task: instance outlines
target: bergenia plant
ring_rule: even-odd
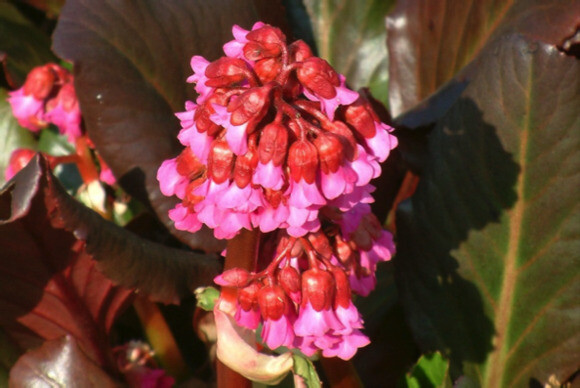
[[[572,387],[579,382],[578,291],[580,95],[580,3],[571,1],[453,2],[398,1],[176,0],[8,0],[0,3],[0,256],[0,386],[197,387],[297,386],[510,387]]]

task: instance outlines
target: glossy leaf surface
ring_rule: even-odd
[[[544,383],[552,373],[563,382],[576,371],[580,338],[577,328],[578,316],[580,227],[579,189],[580,145],[580,62],[550,45],[530,40],[520,35],[512,35],[498,41],[491,49],[496,54],[482,59],[478,73],[462,95],[435,128],[431,138],[427,166],[415,196],[399,208],[399,242],[396,263],[399,289],[416,337],[424,351],[441,350],[451,359],[451,372],[455,379],[463,373],[487,387],[527,385],[533,379]]]

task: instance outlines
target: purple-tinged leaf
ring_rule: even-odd
[[[451,1],[406,0],[398,2],[394,11],[387,19],[387,29],[389,57],[389,96],[390,106],[393,116],[397,116],[413,107],[455,76],[463,67],[482,54],[493,41],[504,35],[512,33],[520,33],[535,39],[555,45],[561,44],[565,38],[572,36],[580,24],[580,2],[563,0],[552,1],[536,0],[521,0],[499,1],[488,0],[468,1]],[[492,51],[486,55],[493,55]]]
[[[463,373],[483,387],[526,386],[534,380],[543,384],[554,374],[559,381],[566,381],[577,369],[580,356],[579,311],[580,188],[580,61],[564,54],[552,45],[530,40],[523,35],[510,35],[496,41],[490,49],[493,54],[481,59],[478,72],[458,100],[437,124],[431,136],[428,161],[415,195],[398,208],[398,253],[395,259],[397,281],[402,301],[415,336],[423,351],[441,350],[451,361],[451,372],[455,379]]]
[[[119,387],[121,384],[110,376],[97,364],[84,353],[72,336],[66,336],[45,342],[41,347],[28,352],[19,359],[10,372],[10,386],[17,387],[43,387],[47,386],[56,387],[88,387],[111,388]]]
[[[178,302],[180,298],[190,294],[198,286],[210,284],[220,267],[219,261],[212,255],[206,255],[168,247],[146,240],[106,220],[68,195],[50,172],[44,159],[38,156],[0,192],[0,246],[6,247],[7,256],[1,258],[10,264],[13,259],[15,265],[21,265],[17,259],[23,257],[33,261],[20,272],[32,277],[36,270],[46,282],[54,271],[44,268],[43,262],[57,259],[54,269],[62,269],[80,254],[81,260],[86,255],[95,259],[99,270],[114,281],[127,287],[135,288],[149,295],[155,300],[167,303]],[[33,292],[42,294],[42,287],[38,290],[33,287]],[[28,245],[19,241],[29,241]],[[39,287],[45,286],[40,282]]]
[[[184,80],[191,75],[190,60],[193,55],[201,55],[211,60],[223,55],[222,45],[232,39],[231,28],[236,23],[248,29],[258,19],[278,24],[283,14],[279,1],[256,0],[186,1],[175,0],[155,1],[68,0],[64,7],[55,33],[54,48],[59,55],[75,62],[75,83],[88,132],[100,153],[128,192],[140,199],[149,202],[165,225],[180,239],[192,247],[210,251],[220,251],[225,245],[216,240],[208,229],[192,234],[175,230],[167,213],[177,202],[176,198],[166,198],[160,192],[156,174],[163,160],[177,156],[182,148],[176,139],[180,126],[173,112],[184,110],[185,101],[195,99],[193,86]]]

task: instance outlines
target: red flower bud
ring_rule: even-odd
[[[214,140],[211,145],[211,150],[208,159],[208,175],[215,183],[222,183],[229,179],[234,165],[234,155],[225,140]]]
[[[357,147],[357,142],[351,130],[343,123],[339,121],[334,121],[331,125],[325,128],[326,129],[336,135],[337,135],[343,145],[344,155],[349,161],[353,161],[357,156],[358,152]]]
[[[255,122],[259,121],[265,115],[266,111],[265,107],[269,99],[268,96],[271,88],[266,87],[250,88],[237,98],[233,99],[228,106],[227,110],[231,113],[230,123],[234,125],[240,125],[252,119]],[[249,128],[247,133],[250,133]]]
[[[297,40],[290,45],[289,48],[291,58],[296,62],[302,62],[309,58],[313,56],[313,54],[309,46],[305,42],[301,40]]]
[[[178,173],[183,176],[191,180],[197,179],[205,172],[206,168],[192,151],[190,147],[186,147],[182,152],[176,159],[176,168]]]
[[[237,58],[222,57],[208,65],[206,69],[205,74],[208,79],[205,83],[206,86],[213,87],[223,87],[232,86],[248,78],[248,67],[245,61]]]
[[[351,290],[349,281],[348,277],[343,269],[338,267],[332,267],[330,270],[334,278],[336,286],[336,292],[334,304],[335,309],[340,306],[346,308],[350,305],[351,299]]]
[[[246,287],[249,283],[252,278],[250,273],[246,270],[241,268],[233,268],[225,271],[220,275],[214,279],[217,284],[224,286],[239,288]]]
[[[249,148],[246,154],[238,156],[236,159],[234,169],[234,180],[239,188],[244,188],[251,182],[253,173],[257,165],[258,161],[258,154],[256,148]]]
[[[282,51],[282,48],[285,44],[285,37],[280,29],[270,26],[264,26],[248,33],[246,36],[249,42],[243,47],[244,54],[247,59],[252,61],[256,61],[265,58],[279,57]]]
[[[254,70],[263,84],[272,81],[277,77],[280,72],[282,68],[282,64],[278,58],[266,58],[257,62],[254,67]]]
[[[332,306],[335,292],[335,283],[333,277],[329,272],[318,269],[309,269],[302,274],[302,303],[303,305],[309,301],[315,311],[320,311],[324,309],[327,309]]]
[[[288,161],[287,163],[290,169],[290,173],[293,179],[297,182],[303,179],[310,185],[314,182],[318,165],[318,157],[316,148],[313,144],[306,140],[298,140],[292,144],[289,150]]]
[[[47,66],[36,67],[29,73],[23,86],[25,95],[31,95],[38,100],[42,100],[48,97],[52,93],[56,80],[56,76],[51,67],[47,65]]]
[[[210,118],[211,115],[215,113],[215,111],[211,105],[211,101],[205,101],[202,105],[198,106],[194,114],[194,118],[196,125],[197,130],[201,133],[207,132],[209,136],[215,136],[222,128],[213,122]]]
[[[240,305],[244,311],[248,311],[257,305],[258,301],[258,294],[260,290],[261,286],[258,282],[253,282],[248,286],[238,290],[238,301]]]
[[[336,255],[339,260],[345,267],[349,267],[353,263],[355,259],[355,253],[349,243],[345,242],[338,234],[335,238],[336,243],[335,244],[335,249]]]
[[[262,131],[258,148],[260,162],[267,164],[271,159],[275,166],[280,166],[285,160],[288,144],[288,130],[281,124],[272,123],[265,126]]]
[[[328,239],[328,238],[324,232],[318,231],[319,232],[309,233],[308,235],[308,239],[318,254],[327,259],[330,259],[332,255],[332,248]]]
[[[280,319],[285,312],[288,303],[286,295],[281,287],[277,285],[269,285],[262,288],[258,294],[258,301],[263,319],[267,319],[276,320]]]
[[[340,81],[338,75],[326,61],[317,57],[312,57],[306,59],[297,70],[297,75],[299,80],[302,85],[314,93],[326,99],[331,99],[335,97],[337,92],[336,92],[335,87],[340,86]]]
[[[341,141],[338,136],[331,133],[322,133],[315,139],[314,143],[318,151],[321,170],[326,174],[336,172],[343,162],[344,156],[344,148]]]
[[[376,132],[375,122],[379,121],[371,107],[361,98],[360,98],[352,104],[346,107],[345,114],[345,118],[348,124],[350,125],[365,138],[371,138],[375,136]]]
[[[279,270],[277,274],[277,278],[279,283],[287,294],[294,293],[300,291],[301,287],[301,280],[300,275],[294,267],[286,266]]]

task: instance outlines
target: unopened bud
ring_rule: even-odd
[[[211,179],[218,184],[224,182],[230,178],[233,166],[234,166],[234,155],[225,140],[214,140],[211,145],[211,150],[208,159],[208,174]]]
[[[283,162],[285,158],[288,144],[288,130],[281,124],[272,123],[265,126],[262,131],[258,148],[260,162],[266,164],[272,159],[274,166],[280,166]]]
[[[312,57],[305,60],[297,70],[297,75],[300,83],[308,89],[325,99],[331,99],[335,97],[337,93],[335,88],[341,84],[338,75],[326,61],[317,57]]]
[[[310,185],[314,182],[318,165],[318,157],[316,148],[313,144],[306,140],[298,140],[292,144],[289,150],[288,159],[288,164],[292,178],[297,182],[303,179]]]
[[[252,278],[251,274],[247,270],[240,268],[234,268],[226,271],[214,278],[214,282],[219,285],[224,286],[237,288],[241,288],[247,286]]]
[[[222,57],[208,65],[206,69],[205,74],[208,79],[205,83],[206,86],[213,87],[221,87],[232,86],[246,79],[247,79],[248,69],[246,62],[242,59],[225,57]]]
[[[234,125],[240,125],[252,119],[256,121],[260,120],[265,114],[265,107],[268,101],[268,96],[271,89],[267,87],[259,87],[257,88],[253,88],[248,90],[235,99],[229,104],[227,109],[231,114],[230,122]]]
[[[334,278],[335,283],[336,287],[336,293],[335,297],[334,306],[336,308],[339,306],[346,308],[350,305],[351,299],[351,290],[349,282],[348,277],[343,269],[338,267],[332,267],[330,270]]]
[[[243,50],[245,56],[248,60],[255,61],[265,58],[279,57],[282,51],[282,48],[285,44],[285,37],[281,30],[275,27],[269,26],[264,26],[248,33],[246,36],[249,42],[245,45]]]
[[[303,304],[309,301],[315,311],[320,311],[324,309],[328,309],[332,304],[334,299],[335,285],[332,275],[326,271],[318,269],[309,269],[302,274],[302,292]]]
[[[211,115],[215,113],[215,111],[211,105],[211,101],[206,101],[205,103],[197,107],[196,112],[195,110],[194,118],[197,130],[201,133],[207,132],[208,136],[213,136],[218,133],[221,129],[221,127],[213,122],[210,118]]]
[[[176,159],[176,168],[178,173],[182,176],[186,177],[191,180],[193,180],[199,177],[204,173],[206,168],[192,151],[190,147],[186,147]]]
[[[258,154],[256,149],[251,148],[243,155],[241,155],[236,158],[234,169],[234,180],[238,187],[243,188],[247,186],[251,182],[253,173],[257,165],[258,161]]]
[[[254,282],[249,285],[243,288],[238,291],[238,301],[240,305],[244,311],[248,311],[257,306],[258,302],[258,294],[260,290],[261,286],[258,282]]]
[[[280,319],[285,312],[287,303],[287,297],[282,288],[277,285],[268,285],[261,289],[258,295],[258,301],[263,319],[267,319],[276,320]]]
[[[309,46],[305,42],[301,40],[297,40],[290,45],[289,48],[291,58],[296,62],[302,62],[309,58],[313,56],[313,54]]]
[[[372,109],[361,97],[354,103],[346,107],[345,114],[346,122],[354,128],[365,138],[371,138],[375,136],[376,132],[375,122],[379,120],[376,118]]]
[[[52,93],[56,79],[54,71],[52,70],[50,66],[42,66],[32,69],[30,73],[29,73],[23,86],[25,95],[31,95],[38,100],[42,100],[48,97]]]
[[[344,148],[341,141],[338,136],[331,133],[322,133],[315,139],[314,143],[318,151],[320,162],[320,166],[323,173],[327,174],[336,172],[342,164],[344,157]]]
[[[277,77],[280,72],[282,68],[282,64],[278,58],[265,58],[255,63],[254,70],[263,84],[272,81]]]
[[[349,161],[353,161],[357,156],[357,142],[351,130],[343,123],[339,121],[334,121],[333,123],[325,128],[329,131],[338,136],[343,146],[344,155]]]
[[[300,291],[301,287],[301,280],[300,276],[298,272],[294,267],[290,266],[286,266],[278,271],[277,278],[279,283],[287,294],[294,293]]]

